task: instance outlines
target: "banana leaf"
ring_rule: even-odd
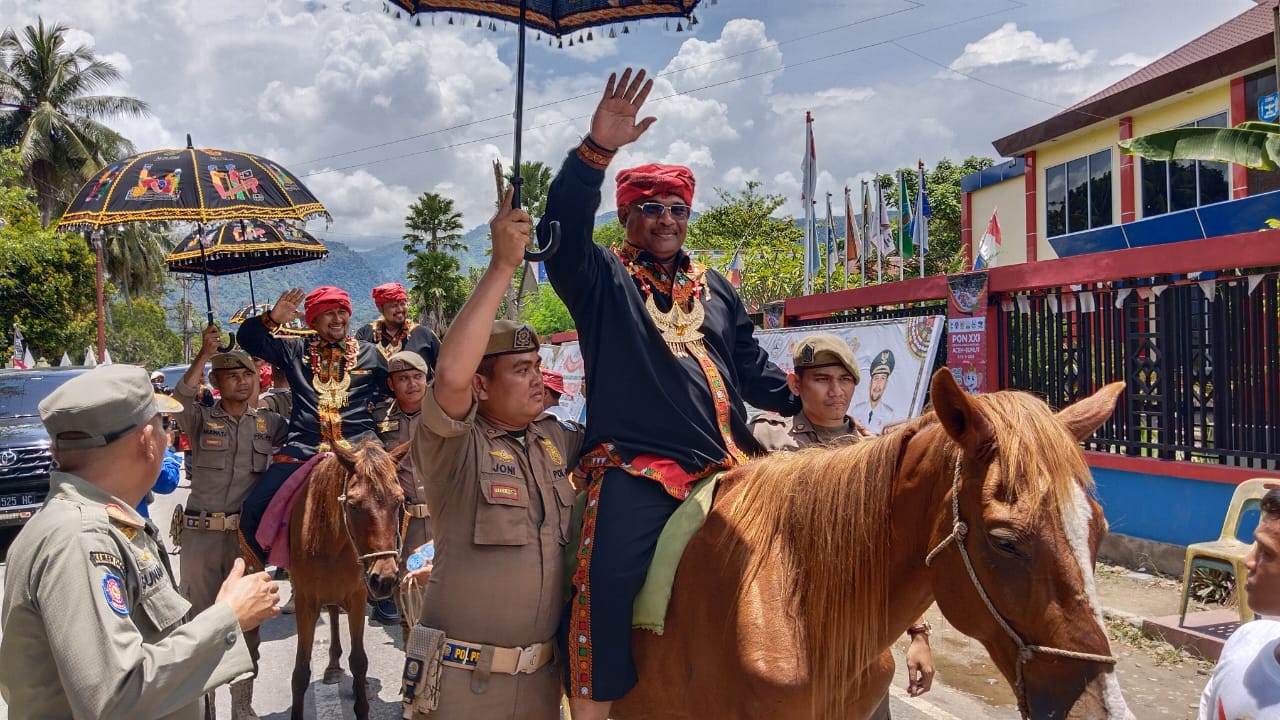
[[[1122,141],[1118,144],[1126,152],[1154,160],[1197,160],[1233,163],[1260,170],[1276,170],[1280,165],[1280,124],[1260,122],[1245,122],[1233,128],[1176,128]]]

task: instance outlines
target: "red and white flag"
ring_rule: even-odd
[[[12,360],[12,365],[14,368],[25,369],[32,367],[26,363],[26,358],[29,354],[26,350],[23,336],[16,322],[14,328]]]
[[[742,275],[745,268],[743,259],[740,251],[736,251],[727,267],[727,279],[734,288],[740,288],[742,285]]]
[[[981,238],[977,251],[974,256],[974,270],[981,269],[994,266],[1002,245],[1001,233],[996,210],[994,209],[985,232]]]

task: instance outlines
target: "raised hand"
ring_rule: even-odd
[[[196,363],[202,367],[204,363],[216,353],[222,341],[222,336],[221,331],[216,325],[210,324],[202,331],[201,338],[201,345],[198,352],[198,357],[203,359]]]
[[[269,312],[269,318],[277,324],[285,324],[298,317],[298,307],[305,298],[305,293],[298,287],[284,291]]]
[[[523,209],[511,207],[513,190],[508,186],[504,198],[490,224],[493,247],[492,262],[495,266],[514,269],[524,260],[524,252],[531,239],[532,225],[531,218]]]
[[[632,80],[632,68],[626,68],[620,79],[614,74],[610,75],[604,94],[592,118],[590,136],[593,141],[607,150],[615,150],[636,140],[656,121],[656,117],[646,117],[637,123],[636,119],[653,86],[653,79],[645,80],[645,70],[640,70]]]

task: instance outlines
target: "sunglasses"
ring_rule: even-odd
[[[676,220],[684,220],[688,219],[691,209],[689,205],[679,204],[668,206],[658,202],[649,202],[636,205],[646,219],[659,219],[664,213],[669,212],[672,218]]]

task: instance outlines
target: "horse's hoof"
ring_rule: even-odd
[[[343,676],[343,671],[339,668],[329,668],[324,671],[322,682],[329,685],[338,684],[341,680]]]

